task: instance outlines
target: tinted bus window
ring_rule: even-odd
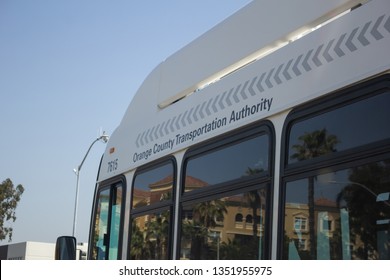
[[[390,161],[380,161],[334,172],[308,177],[286,183],[285,215],[284,230],[285,239],[283,253],[284,259],[344,259],[348,260],[357,259],[369,260],[380,259],[390,259],[390,180]]]
[[[139,259],[162,260],[171,259],[171,251],[172,237],[171,233],[172,223],[172,213],[174,197],[173,193],[175,182],[175,165],[174,160],[165,160],[165,161],[147,166],[135,174],[133,185],[132,208],[130,219],[130,229],[128,255],[128,259]]]
[[[197,147],[187,153],[184,163],[183,183],[181,197],[181,230],[179,240],[180,244],[178,254],[179,259],[222,259],[226,260],[239,259],[269,259],[268,233],[270,198],[271,176],[270,170],[273,148],[269,124],[253,126],[202,146]]]
[[[387,75],[338,92],[324,99],[316,101],[292,112],[290,116],[290,133],[287,132],[286,147],[288,149],[283,171],[282,198],[284,210],[281,216],[284,226],[280,236],[282,240],[280,253],[283,259],[360,259],[365,260],[390,259],[390,132],[389,128],[390,112],[387,107],[390,102],[390,94]],[[295,163],[300,161],[299,165],[289,165],[285,163]],[[321,160],[311,161],[316,158]]]
[[[390,119],[390,112],[389,108],[390,100],[390,91],[368,98],[363,101],[352,103],[336,109],[293,123],[290,132],[289,140],[288,159],[289,164],[323,156],[336,152],[344,151],[349,149],[358,147],[363,145],[390,138],[390,131],[389,127]]]
[[[188,160],[186,166],[185,186],[184,191],[187,192],[207,186],[214,185],[268,171],[269,157],[269,135],[261,135],[240,142],[225,146],[221,148],[213,150],[200,156],[196,156]]]
[[[166,210],[146,214],[133,218],[131,222],[132,226],[130,252],[130,259],[147,260],[147,259],[164,260],[169,258],[169,246],[170,240],[169,236],[170,230],[170,210]]]
[[[132,208],[138,208],[146,206],[167,200],[172,200],[173,173],[174,171],[172,163],[170,162],[163,165],[149,170],[136,175],[134,182],[133,196],[132,201]]]
[[[265,259],[265,254],[264,246],[265,240],[265,218],[268,214],[267,209],[267,186],[263,185],[248,192],[244,192],[228,196],[218,197],[203,201],[191,203],[183,207],[182,214],[182,231],[181,238],[180,259],[212,259],[216,260],[249,259]]]
[[[120,252],[119,253],[120,243],[122,214],[123,200],[123,188],[121,183],[119,183],[100,190],[97,196],[97,201],[94,227],[92,232],[93,236],[91,248],[92,250],[91,259],[97,260],[106,259],[118,259]]]

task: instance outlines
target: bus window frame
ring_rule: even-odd
[[[177,215],[177,226],[178,234],[176,252],[177,259],[180,259],[181,246],[180,245],[182,226],[181,218],[184,206],[191,204],[234,195],[244,193],[253,190],[259,190],[258,185],[269,185],[265,187],[267,192],[266,199],[266,207],[265,211],[269,214],[265,218],[264,224],[265,228],[264,247],[264,259],[271,259],[272,222],[273,218],[272,210],[273,208],[275,149],[276,144],[275,129],[271,121],[265,120],[261,120],[248,125],[233,131],[231,131],[196,145],[188,149],[183,157],[181,168],[181,177],[179,189],[179,209]],[[186,168],[188,159],[200,156],[255,137],[261,135],[268,135],[268,170],[259,174],[223,182],[196,190],[185,193],[185,186]]]
[[[95,236],[94,231],[96,225],[95,220],[96,220],[97,212],[98,195],[104,190],[109,189],[109,210],[107,228],[108,232],[107,239],[110,240],[110,234],[112,211],[112,198],[113,200],[112,192],[113,188],[119,184],[122,186],[122,190],[121,213],[119,230],[118,239],[118,247],[117,260],[121,259],[122,255],[123,239],[124,228],[125,208],[126,203],[127,183],[125,175],[120,175],[104,181],[99,184],[95,191],[93,206],[93,210],[91,214],[91,224],[89,236],[90,236],[88,252],[89,259],[92,255],[92,248],[93,240]],[[105,255],[105,259],[106,261],[110,250],[106,250]]]
[[[196,197],[201,197],[216,194],[238,189],[242,185],[250,184],[252,180],[257,180],[261,179],[262,183],[270,179],[273,180],[275,156],[275,131],[272,123],[268,121],[260,121],[231,132],[219,136],[194,146],[188,149],[185,154],[182,161],[181,184],[179,189],[180,193],[180,202],[196,199]],[[201,189],[188,192],[185,192],[185,180],[186,168],[188,159],[200,157],[211,152],[217,151],[252,138],[269,134],[268,141],[268,169],[258,174],[219,183],[201,188]]]
[[[175,212],[177,177],[177,162],[175,156],[169,155],[162,158],[156,160],[150,163],[148,163],[137,168],[132,179],[131,190],[130,211],[128,219],[129,219],[127,242],[128,245],[126,249],[126,259],[129,260],[131,259],[131,251],[130,253],[131,245],[131,241],[132,225],[131,220],[138,217],[161,211],[169,210],[170,212],[169,238],[167,247],[168,251],[168,259],[172,259],[173,245],[173,232],[175,224],[175,220],[174,219],[175,215],[174,210]],[[172,200],[166,200],[149,205],[137,208],[133,208],[133,203],[134,185],[137,175],[145,173],[159,167],[163,166],[169,162],[171,162],[173,168],[172,195]]]
[[[314,117],[354,103],[382,93],[386,91],[390,91],[390,74],[383,75],[360,83],[352,86],[340,89],[325,96],[315,100],[296,107],[288,114],[283,126],[281,146],[281,163],[280,167],[282,177],[290,174],[303,172],[310,164],[310,169],[313,170],[329,165],[329,163],[324,164],[324,162],[331,162],[331,164],[337,164],[340,160],[345,161],[349,161],[352,156],[357,159],[368,154],[377,153],[381,153],[383,149],[381,148],[390,142],[389,140],[383,140],[348,149],[308,160],[288,164],[288,155],[290,134],[291,128],[295,123],[310,119]]]
[[[277,259],[283,259],[283,250],[285,218],[286,187],[287,183],[313,176],[317,176],[331,172],[335,172],[383,160],[390,158],[390,139],[386,139],[362,145],[315,158],[289,164],[288,160],[290,144],[290,134],[291,128],[294,124],[354,103],[359,102],[374,96],[390,91],[390,74],[383,74],[383,75],[366,80],[354,85],[337,90],[323,97],[296,107],[288,115],[283,126],[281,142],[280,181],[280,188],[278,201],[279,205],[279,209],[277,243]],[[363,133],[365,128],[362,128]]]

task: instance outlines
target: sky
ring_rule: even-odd
[[[250,2],[250,0],[114,0],[0,0],[0,181],[10,178],[15,185],[22,184],[25,190],[16,211],[17,220],[9,225],[13,227],[12,243],[30,241],[54,243],[58,236],[72,234],[76,184],[76,176],[73,170],[79,166],[89,147],[102,130],[110,135],[119,124],[133,96],[145,78],[159,63]],[[80,182],[76,236],[79,242],[87,242],[94,188],[100,159],[105,149],[105,143],[97,142],[93,146],[80,172]],[[9,244],[8,240],[2,240],[0,245]]]

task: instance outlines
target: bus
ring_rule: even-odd
[[[390,2],[386,0],[331,0],[265,1],[252,2],[159,64],[147,77],[133,98],[121,122],[110,138],[100,164],[93,202],[89,240],[88,259],[221,260],[245,259],[360,260],[390,259]]]

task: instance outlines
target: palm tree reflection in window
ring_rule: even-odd
[[[132,220],[132,229],[130,251],[131,259],[152,259],[159,260],[168,259],[169,255],[168,252],[169,230],[170,211],[166,210],[159,213],[149,214],[137,217]]]
[[[187,220],[183,222],[182,226],[183,238],[187,243],[191,240],[187,247],[190,246],[190,259],[215,259],[212,245],[208,242],[211,231],[217,227],[219,222],[223,222],[225,214],[227,213],[226,202],[221,199],[214,199],[216,200],[207,201],[195,204],[192,210],[192,220]],[[186,246],[184,243],[181,247]]]
[[[390,188],[388,180],[390,176],[390,160],[385,160],[351,168],[349,171],[348,181],[343,182],[339,181],[331,181],[328,183],[340,185],[341,190],[337,197],[337,206],[341,209],[345,209],[348,220],[348,233],[347,237],[350,245],[347,249],[349,257],[353,259],[390,259],[390,205],[389,200],[390,192]]]
[[[296,159],[300,161],[308,160],[332,153],[337,151],[336,146],[339,142],[336,135],[329,135],[325,127],[320,130],[316,130],[312,132],[307,132],[302,135],[298,137],[300,143],[292,146],[292,149],[295,150],[295,153],[291,155],[291,159]],[[315,229],[314,204],[314,181],[316,180],[316,176],[312,176],[308,178],[308,197],[309,217],[308,221],[309,225],[310,255],[312,259],[316,259],[316,254],[315,250],[316,246]]]
[[[227,260],[238,259],[255,259],[264,258],[263,246],[264,230],[262,224],[266,209],[267,184],[255,185],[256,189],[241,193],[237,193],[233,195],[192,204],[183,208],[182,215],[181,259],[223,259]],[[252,176],[263,172],[263,169],[253,169],[249,168],[244,176]]]

